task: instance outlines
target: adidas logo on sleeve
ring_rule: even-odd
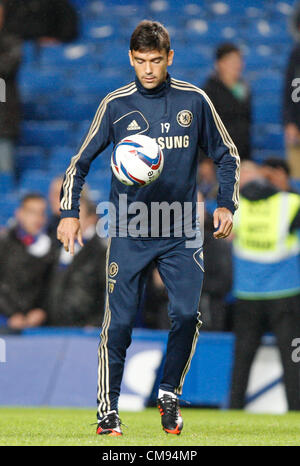
[[[128,125],[127,130],[130,131],[137,130],[141,130],[141,128],[136,121],[137,120],[134,120]]]

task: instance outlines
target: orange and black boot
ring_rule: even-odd
[[[122,435],[121,426],[121,422],[119,417],[116,411],[110,411],[98,424],[96,433],[99,435],[117,436],[121,436]]]
[[[179,436],[183,427],[183,422],[179,405],[179,400],[167,394],[163,394],[163,396],[157,400],[157,405],[160,412],[162,425],[163,430],[167,433],[175,434]]]

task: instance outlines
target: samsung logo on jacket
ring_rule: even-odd
[[[188,148],[189,146],[189,135],[185,135],[183,136],[177,136],[161,137],[155,138],[161,149],[165,149]]]
[[[219,206],[226,207],[234,212],[238,205],[239,163],[239,156],[236,148],[209,98],[202,90],[191,84],[174,79],[168,75],[167,80],[157,88],[149,90],[144,88],[137,79],[125,86],[107,95],[100,104],[87,134],[77,152],[72,158],[64,179],[61,195],[61,207],[62,217],[78,217],[79,198],[81,190],[93,159],[100,154],[110,143],[117,144],[120,140],[133,134],[142,134],[155,138],[164,152],[164,168],[160,177],[154,183],[142,188],[124,186],[112,175],[110,200],[117,206],[119,194],[127,193],[128,202],[141,201],[148,203],[155,201],[167,201],[192,202],[196,204],[197,196],[197,187],[196,183],[199,146],[213,159],[218,168],[218,176],[220,187],[217,201]]]

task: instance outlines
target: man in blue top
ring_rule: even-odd
[[[217,164],[219,184],[218,207],[214,213],[215,238],[226,238],[231,232],[234,212],[238,205],[239,157],[237,150],[210,100],[202,90],[188,83],[170,78],[166,68],[172,64],[174,52],[170,47],[169,32],[159,23],[145,20],[138,25],[131,37],[129,58],[136,74],[135,81],[111,93],[101,102],[87,135],[66,172],[61,193],[61,219],[58,229],[58,237],[66,249],[73,253],[75,238],[82,244],[78,214],[80,192],[92,160],[112,142],[116,144],[123,138],[133,134],[142,134],[155,138],[163,150],[165,159],[163,172],[156,181],[142,189],[123,185],[113,175],[110,198],[118,213],[120,195],[126,194],[128,206],[135,201],[143,202],[148,208],[155,202],[192,204],[195,218],[197,195],[196,182],[198,146]],[[163,234],[161,224],[156,237],[146,234],[135,237],[120,235],[109,239],[107,254],[107,287],[105,311],[99,348],[98,389],[98,434],[122,435],[118,413],[118,402],[126,352],[131,340],[131,333],[136,313],[140,303],[149,266],[155,262],[168,291],[169,301],[169,314],[172,324],[169,336],[163,376],[159,387],[158,402],[163,428],[167,433],[180,434],[183,425],[177,395],[181,395],[183,383],[194,353],[201,323],[199,318],[198,307],[203,277],[203,255],[202,246],[186,247],[186,236],[177,237],[174,221],[167,236]]]

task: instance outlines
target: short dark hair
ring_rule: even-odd
[[[279,169],[283,170],[286,174],[288,176],[290,176],[290,168],[288,164],[284,159],[277,157],[270,157],[265,160],[264,160],[262,164],[263,166],[270,167],[275,169]]]
[[[130,41],[130,50],[141,51],[160,50],[166,50],[167,54],[169,53],[170,49],[170,37],[168,32],[166,28],[160,23],[155,21],[147,20],[142,20],[138,25],[132,34]]]
[[[240,50],[235,44],[227,42],[229,43],[226,43],[220,44],[216,50],[216,59],[217,61],[221,59],[225,56],[233,52],[240,53],[242,52]]]
[[[42,194],[35,192],[29,192],[22,197],[20,201],[20,206],[23,207],[26,203],[27,202],[31,200],[41,200],[47,202],[46,198]]]

